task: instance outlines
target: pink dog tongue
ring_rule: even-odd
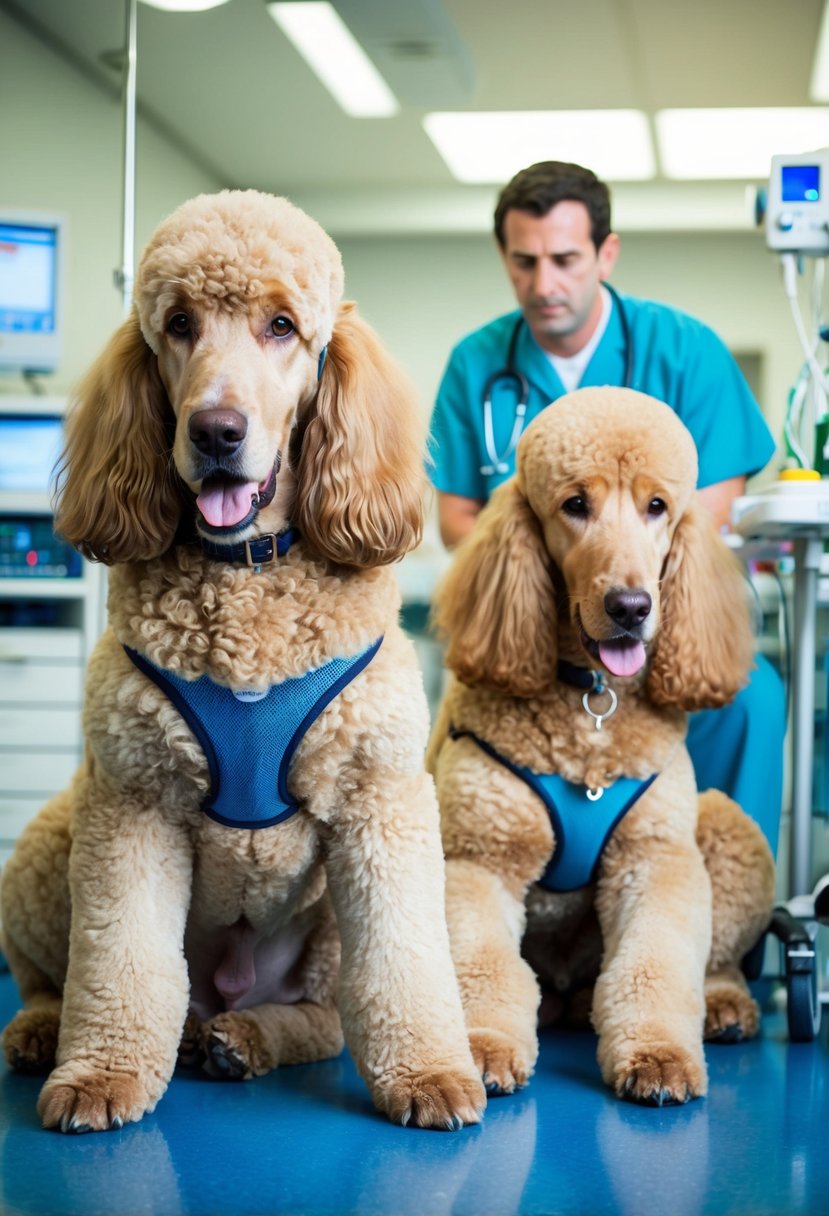
[[[256,483],[220,483],[204,486],[196,500],[196,504],[203,517],[208,524],[215,527],[230,527],[239,523],[250,513],[252,501],[258,494],[258,487]]]
[[[598,647],[601,660],[604,665],[611,674],[621,677],[631,676],[638,672],[645,662],[645,653],[643,644],[637,640],[632,642],[600,642]]]

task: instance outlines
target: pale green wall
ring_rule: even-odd
[[[113,282],[113,272],[121,263],[122,165],[122,105],[5,13],[0,10],[0,205],[59,212],[68,218],[69,228],[65,305],[66,320],[63,361],[59,372],[43,381],[49,393],[63,393],[76,381],[122,318],[121,297]],[[137,128],[137,249],[146,240],[160,219],[188,196],[223,185],[187,159],[140,119]],[[0,392],[20,391],[20,382],[12,377],[0,377]]]
[[[661,233],[649,236],[638,233],[622,234],[622,254],[612,281],[619,289],[679,306],[710,324],[734,351],[760,354],[762,361],[760,402],[778,441],[782,431],[786,395],[803,362],[776,263],[759,234]],[[370,239],[349,237],[339,241],[346,269],[346,294],[356,299],[367,318],[376,326],[415,379],[424,410],[429,410],[450,347],[467,331],[514,306],[510,290],[492,241],[487,236],[453,236]]]

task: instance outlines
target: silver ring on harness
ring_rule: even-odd
[[[595,686],[584,693],[582,700],[583,707],[588,714],[594,719],[596,726],[596,730],[601,730],[603,721],[614,713],[617,707],[618,699],[613,689],[600,683]],[[605,713],[597,713],[589,707],[589,698],[594,695],[599,695],[607,693],[611,699],[610,705]]]

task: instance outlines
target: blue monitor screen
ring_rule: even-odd
[[[820,165],[792,165],[782,167],[782,202],[817,202],[820,198]]]
[[[50,334],[54,332],[56,324],[57,247],[58,233],[54,227],[0,222],[0,332],[7,332]]]
[[[53,470],[62,450],[63,440],[62,418],[58,417],[9,416],[0,416],[0,491],[48,493],[52,490]]]

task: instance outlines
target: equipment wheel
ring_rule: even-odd
[[[813,957],[811,967],[804,970],[802,956],[796,969],[787,968],[786,988],[787,992],[787,1018],[789,1037],[792,1042],[811,1042],[817,1037],[821,1021],[821,1007],[818,993],[817,972]]]

